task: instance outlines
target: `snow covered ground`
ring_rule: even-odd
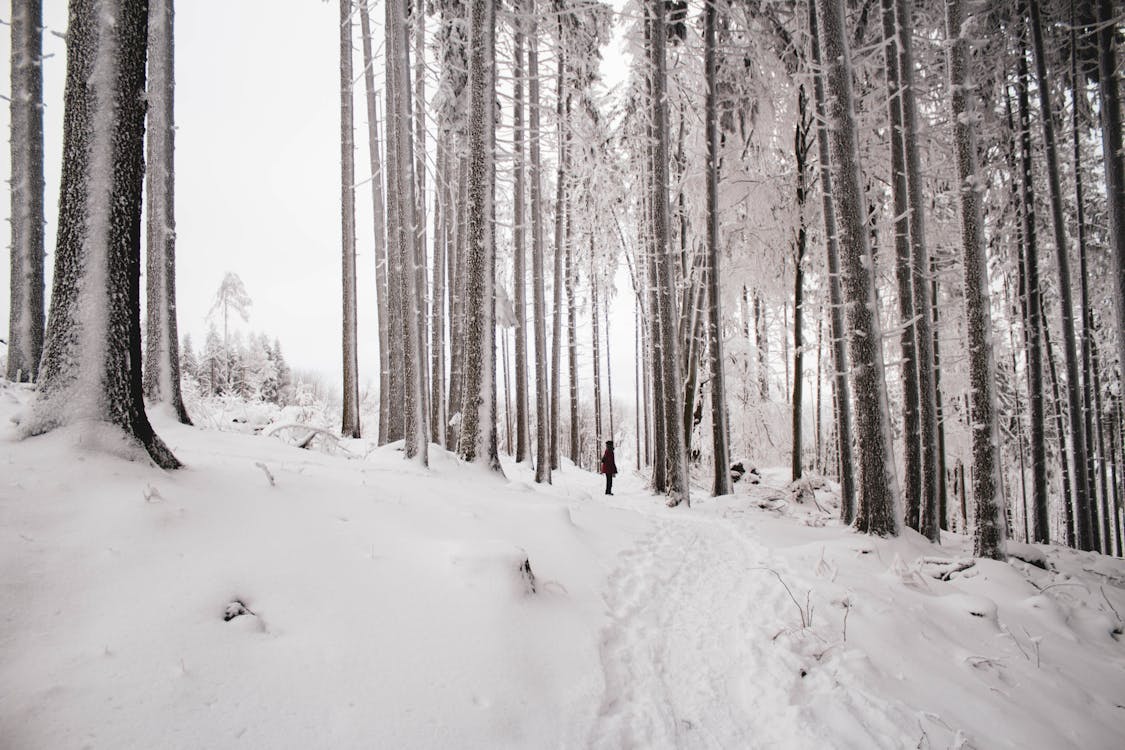
[[[612,499],[601,495],[601,477],[568,467],[547,487],[535,486],[528,468],[505,463],[506,479],[489,476],[434,448],[428,471],[403,461],[400,452],[355,441],[335,455],[297,449],[274,438],[182,427],[158,418],[156,428],[188,468],[173,474],[85,449],[72,432],[19,441],[11,421],[30,392],[0,381],[0,748],[12,748],[1119,748],[1125,745],[1125,563],[1057,547],[1020,548],[1021,556],[1044,563],[971,561],[965,538],[950,534],[939,549],[912,533],[891,541],[857,535],[837,525],[831,487],[800,504],[783,485],[784,472],[763,472],[763,482],[715,500],[698,491],[693,508],[668,509],[631,473],[618,478]]]

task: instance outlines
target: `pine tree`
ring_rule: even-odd
[[[340,0],[339,13],[341,164],[342,269],[342,324],[343,394],[341,434],[345,437],[360,438],[357,334],[355,194],[352,49],[352,0]]]
[[[67,70],[64,115],[64,158],[51,306],[39,390],[29,418],[20,426],[24,435],[40,434],[65,425],[83,425],[85,430],[108,424],[120,432],[123,440],[146,452],[158,466],[169,470],[182,465],[153,430],[144,410],[142,391],[140,317],[140,218],[144,160],[143,156],[145,65],[148,20],[147,3],[142,0],[72,0],[67,38]]]

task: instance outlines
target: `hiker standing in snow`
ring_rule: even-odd
[[[617,469],[614,457],[614,445],[612,441],[607,441],[605,451],[601,459],[600,471],[605,475],[606,481],[605,495],[612,495],[612,489],[613,477],[617,473]]]

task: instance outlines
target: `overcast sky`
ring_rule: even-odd
[[[333,383],[341,380],[338,40],[338,4],[319,0],[193,0],[177,3],[175,26],[176,50],[176,186],[178,319],[181,334],[190,333],[197,348],[203,343],[214,293],[227,270],[239,274],[254,302],[247,330],[263,331],[280,339],[286,357],[294,367],[320,370]],[[61,151],[65,44],[58,34],[66,28],[66,0],[44,0],[44,52],[47,254],[48,275],[53,261]],[[369,187],[357,189],[360,349],[361,383],[377,379],[376,317]],[[632,309],[614,310],[615,394],[631,393],[633,356]],[[367,178],[365,108],[361,96],[356,100],[357,180]],[[0,34],[0,61],[9,62],[9,33]],[[610,77],[621,78],[620,55],[611,53]],[[0,292],[0,318],[6,331],[9,299]],[[0,263],[0,285],[8,290],[9,265]],[[0,171],[10,174],[8,149],[2,149]],[[1,107],[0,126],[8,130],[8,107]],[[7,220],[10,201],[3,200],[0,211]],[[357,50],[356,71],[362,70]]]

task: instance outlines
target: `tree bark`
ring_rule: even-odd
[[[354,143],[352,65],[351,0],[340,0],[340,33],[341,160],[342,273],[343,369],[342,437],[360,438],[357,338],[356,263]]]
[[[527,307],[525,230],[527,213],[525,201],[527,176],[524,158],[524,24],[522,0],[514,0],[512,7],[514,28],[513,73],[513,141],[514,181],[513,247],[515,323],[516,438],[515,462],[520,463],[529,459],[529,409],[526,312]]]
[[[532,257],[534,336],[536,381],[536,465],[535,482],[540,483],[551,483],[551,476],[548,386],[546,344],[546,321],[543,204],[543,177],[540,153],[541,133],[541,114],[538,63],[538,27],[536,17],[536,0],[526,0],[530,22],[527,38],[528,46],[529,126],[530,133],[529,148],[530,163],[529,196],[531,205],[533,242]]]
[[[802,84],[798,89],[798,120],[795,127],[794,148],[797,176],[796,198],[799,218],[795,249],[794,270],[794,308],[793,331],[794,360],[792,398],[792,437],[791,477],[794,482],[802,476],[802,431],[804,355],[803,325],[804,263],[807,247],[806,207],[808,190],[808,156],[811,149],[808,135],[814,121],[808,111],[808,103],[805,89]]]
[[[823,56],[827,64],[828,112],[831,125],[832,163],[835,169],[834,196],[840,224],[848,308],[850,348],[854,364],[855,398],[866,405],[856,413],[857,448],[860,461],[859,496],[855,526],[863,532],[880,535],[898,535],[901,522],[897,483],[893,468],[882,345],[882,331],[876,312],[878,308],[873,273],[873,257],[864,217],[863,193],[856,130],[850,59],[842,0],[817,0],[817,8],[822,27]]]
[[[181,423],[190,425],[191,421],[183,404],[180,382],[179,344],[176,313],[175,274],[174,149],[174,65],[173,0],[151,0],[149,7],[148,49],[148,155],[146,167],[147,191],[147,272],[146,281],[147,303],[146,352],[144,364],[144,392],[149,401],[167,403]]]
[[[153,430],[144,410],[142,391],[140,316],[140,218],[144,167],[145,69],[148,27],[148,4],[142,0],[71,0],[67,38],[67,67],[64,113],[63,168],[50,319],[48,323],[37,398],[20,431],[25,435],[40,434],[65,425],[81,425],[91,440],[112,451],[122,447],[97,426],[110,424],[138,454],[142,449],[160,468],[173,469],[182,465]]]

